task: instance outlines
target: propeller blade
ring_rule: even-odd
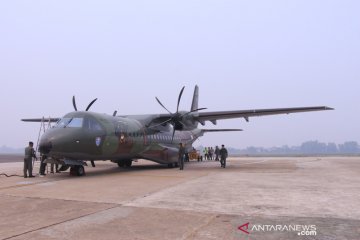
[[[155,97],[157,101],[165,110],[171,114],[172,114],[160,101],[157,97]]]
[[[171,142],[173,143],[173,141],[175,133],[175,126],[173,130],[172,138]]]
[[[160,126],[167,123],[172,121],[172,118],[169,118],[169,119],[165,121],[155,125],[151,126],[147,126],[147,127],[151,127],[151,128]]]
[[[115,110],[112,116],[114,116],[115,117],[117,113],[117,111]]]
[[[178,122],[182,125],[183,125],[184,128],[185,126],[185,124],[179,120]]]
[[[178,99],[177,105],[177,109],[176,113],[178,113],[180,101],[185,87],[184,85],[180,92]]]
[[[86,111],[88,111],[92,105],[97,99],[96,97],[95,99],[91,101],[89,105],[87,106]]]
[[[72,100],[73,106],[75,110],[76,112],[77,110],[75,99],[75,96],[73,96]]]

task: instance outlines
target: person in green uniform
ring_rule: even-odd
[[[180,143],[179,146],[179,152],[178,159],[179,169],[182,170],[183,170],[184,166],[185,149],[184,145],[182,144],[184,143]]]
[[[225,168],[226,166],[226,159],[228,156],[228,152],[226,148],[225,148],[223,144],[222,147],[220,150],[220,159],[221,167]]]
[[[29,142],[29,144],[25,149],[24,167],[24,178],[30,177],[35,177],[32,173],[32,167],[33,167],[32,163],[32,159],[33,157],[37,159],[34,148],[33,147],[33,142]]]

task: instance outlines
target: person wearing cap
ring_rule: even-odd
[[[37,159],[34,148],[33,147],[33,142],[29,142],[29,144],[25,149],[24,167],[24,178],[30,177],[35,177],[32,173],[32,159],[33,157]]]

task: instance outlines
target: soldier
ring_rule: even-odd
[[[185,148],[181,142],[179,145],[179,154],[178,159],[179,169],[182,170],[183,170],[184,166],[184,162]]]
[[[220,150],[218,146],[216,146],[215,151],[215,161],[219,161],[219,158]]]
[[[226,158],[228,157],[228,153],[226,148],[225,148],[223,144],[222,147],[220,150],[220,156],[221,160],[220,158],[221,167],[225,168],[226,166]]]
[[[208,147],[209,154],[210,160],[213,160],[214,151],[213,147]]]
[[[26,178],[28,177],[27,173],[28,173],[30,178],[35,176],[32,175],[32,159],[33,157],[37,159],[36,155],[35,154],[35,150],[33,148],[33,142],[29,142],[29,146],[25,148],[24,168],[24,178]]]
[[[46,156],[44,155],[42,155],[41,158],[40,168],[39,171],[40,177],[42,177],[46,175],[45,172],[47,164],[44,162],[46,160]]]

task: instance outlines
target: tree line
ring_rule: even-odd
[[[348,141],[341,144],[331,143],[324,143],[317,141],[308,141],[303,143],[299,146],[290,146],[286,145],[279,147],[274,147],[268,148],[251,146],[243,149],[228,148],[229,152],[233,154],[329,154],[327,155],[336,154],[360,154],[360,148],[359,144],[355,141]]]

